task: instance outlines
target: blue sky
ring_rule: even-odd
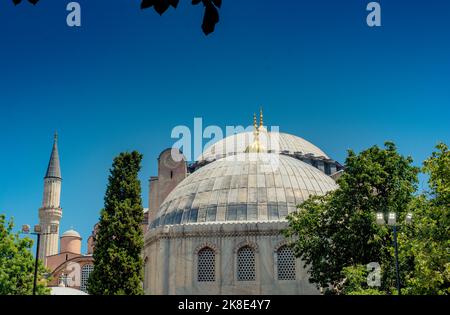
[[[274,0],[222,1],[221,20],[213,34],[205,38],[200,28],[203,8],[182,0],[176,10],[170,9],[161,17],[151,9],[140,11],[138,1],[79,0],[82,8],[82,28],[70,28],[65,24],[67,0],[42,1],[34,7],[26,2],[14,7],[11,1],[0,1],[0,212],[14,217],[17,225],[37,223],[43,188],[43,178],[50,154],[54,130],[58,130],[63,179],[62,202],[63,212],[62,231],[74,226],[86,239],[98,219],[107,182],[108,170],[115,155],[124,150],[138,150],[145,155],[141,175],[144,205],[148,202],[148,178],[156,173],[156,159],[159,153],[174,142],[170,137],[172,128],[178,125],[192,126],[194,117],[202,117],[205,125],[249,125],[254,112],[263,104],[266,124],[280,126],[281,131],[296,134],[314,143],[336,160],[343,162],[349,147],[357,151],[388,140],[394,141],[402,153],[412,156],[418,164],[429,155],[438,141],[450,142],[450,2],[439,0],[416,1],[396,0],[382,1],[382,28],[370,28],[365,24],[367,0],[278,1]]]

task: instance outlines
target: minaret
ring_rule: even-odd
[[[59,156],[57,142],[58,138],[55,132],[53,147],[44,181],[44,190],[42,206],[39,210],[39,219],[42,230],[39,253],[39,257],[45,265],[47,256],[58,254],[59,226],[60,220],[62,216],[62,210],[60,206],[61,183],[62,179],[61,176]],[[53,223],[58,226],[57,233],[50,234],[50,228]]]

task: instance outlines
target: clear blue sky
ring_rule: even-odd
[[[140,11],[138,1],[79,0],[82,7],[82,28],[67,28],[65,7],[69,1],[42,1],[34,7],[26,2],[14,7],[11,1],[0,1],[0,212],[14,217],[17,224],[37,224],[43,189],[43,178],[51,151],[53,132],[58,129],[63,180],[62,201],[63,212],[62,231],[74,226],[86,240],[102,208],[108,173],[113,157],[121,151],[137,149],[145,155],[141,175],[144,205],[147,206],[148,178],[156,173],[156,159],[160,151],[173,144],[170,134],[173,127],[182,124],[192,126],[194,117],[203,117],[205,125],[250,125],[253,112],[264,105],[267,125],[279,125],[282,131],[296,134],[313,142],[338,161],[343,162],[348,148],[359,150],[389,140],[396,142],[401,152],[410,155],[419,163],[428,156],[438,141],[450,142],[450,2],[439,0],[413,1],[397,0],[381,1],[383,27],[374,30],[365,24],[367,0],[332,0],[284,1],[270,0],[223,1],[221,20],[213,34],[205,38],[200,29],[203,8],[182,0],[177,10],[170,9],[161,18],[152,9]]]

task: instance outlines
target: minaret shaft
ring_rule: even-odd
[[[47,172],[44,181],[44,189],[42,206],[39,210],[39,220],[42,231],[41,236],[39,252],[39,257],[46,265],[46,257],[52,255],[58,254],[59,229],[59,225],[62,215],[62,210],[60,206],[61,186],[62,179],[61,176],[58,150],[57,143],[57,137],[55,134],[55,138]],[[51,233],[51,226],[54,225],[58,226],[57,233]]]

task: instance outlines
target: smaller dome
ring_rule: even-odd
[[[51,295],[88,295],[87,293],[73,288],[67,287],[50,287],[51,293]]]
[[[80,234],[76,231],[72,229],[69,230],[63,233],[61,237],[76,237],[81,238]]]

